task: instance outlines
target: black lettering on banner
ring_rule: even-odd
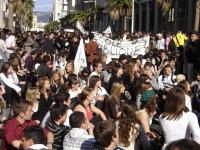
[[[105,54],[109,54],[110,50],[109,52],[108,47],[107,45],[103,45],[102,48],[102,49]]]
[[[126,49],[122,47],[120,47],[119,51],[119,55],[124,54],[128,55],[127,54],[126,50],[127,48]]]
[[[111,40],[107,39],[105,39],[105,43],[108,45],[112,44],[111,43]]]

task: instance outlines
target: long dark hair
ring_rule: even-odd
[[[136,126],[137,121],[135,112],[137,108],[136,106],[128,104],[124,104],[122,108],[122,111],[120,117],[117,119],[119,120],[118,129],[119,139],[120,143],[121,143],[126,147],[127,147],[131,144],[128,139],[129,139],[130,135],[130,131],[136,138],[136,136],[138,132],[138,128]]]
[[[168,120],[175,120],[179,119],[182,115],[183,112],[188,112],[188,110],[185,104],[185,94],[183,90],[181,88],[177,87],[172,87],[174,88],[170,89],[168,93],[167,93],[165,106],[165,110],[163,114],[162,113],[162,118],[166,118]]]

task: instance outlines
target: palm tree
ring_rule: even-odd
[[[29,27],[32,27],[33,13],[34,1],[32,0],[18,0],[13,4],[15,4],[16,20],[16,25],[18,25],[18,29],[19,31],[23,31]]]
[[[173,0],[156,0],[157,3],[160,4],[162,10],[162,14],[165,15],[168,13],[172,5]]]
[[[132,12],[131,9],[132,11],[132,6],[133,0],[109,0],[108,3],[108,8],[110,11],[110,16],[113,21],[115,21],[119,19],[121,17],[119,16],[124,17],[124,30],[126,30],[126,18],[127,16],[131,16]]]
[[[9,0],[8,3],[8,8],[9,12],[8,19],[8,28],[12,31],[14,31],[13,22],[13,11],[14,5],[13,4],[13,0]]]
[[[200,11],[200,0],[198,0],[196,1],[195,12],[195,19],[194,26],[194,30],[198,32],[199,30],[200,14],[199,15]]]

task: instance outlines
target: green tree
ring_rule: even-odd
[[[16,24],[19,31],[23,31],[32,27],[33,16],[33,12],[34,2],[33,0],[17,0],[16,2],[15,0],[14,6],[16,14]]]
[[[60,26],[60,23],[56,21],[50,21],[50,23],[49,21],[47,25],[45,25],[44,30],[48,32],[53,32],[59,30]]]
[[[116,21],[120,19],[120,15],[124,20],[124,30],[126,30],[126,18],[127,16],[131,16],[132,14],[132,5],[134,1],[135,0],[109,0],[108,3],[108,7],[110,14],[111,19],[115,22]]]

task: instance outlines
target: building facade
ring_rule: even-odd
[[[134,31],[151,32],[160,32],[165,31],[176,32],[177,30],[181,30],[185,32],[189,32],[193,30],[194,24],[195,8],[195,4],[196,0],[177,0],[173,1],[172,7],[169,12],[165,15],[163,15],[160,6],[156,2],[156,0],[135,0],[134,14]],[[116,21],[112,21],[109,14],[109,10],[105,9],[101,14],[98,19],[93,22],[90,22],[86,24],[85,28],[89,30],[103,31],[104,30],[109,26],[111,26],[112,30],[117,32],[121,32],[125,30],[127,31],[131,31],[131,26],[132,18],[130,17],[121,17]],[[86,10],[93,7],[97,6],[104,7],[104,9],[107,4],[108,0],[71,0],[74,5],[68,3],[68,9],[72,10],[67,12],[69,13],[73,13],[73,11],[80,10]]]
[[[62,18],[65,17],[68,13],[68,0],[54,0],[53,3],[53,21],[58,21]]]

